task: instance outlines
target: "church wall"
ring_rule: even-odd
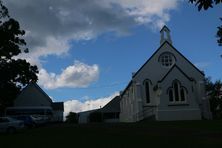
[[[160,85],[160,86],[162,90],[160,105],[162,107],[167,107],[168,104],[170,104],[168,92],[167,92],[169,87],[172,87],[173,84],[172,84],[174,80],[178,80],[181,84],[181,87],[185,87],[186,88],[188,93],[186,99],[187,97],[185,104],[189,104],[189,106],[194,107],[198,107],[199,105],[196,98],[196,90],[195,90],[191,88],[196,86],[193,86],[193,82],[189,80],[176,68],[174,68],[174,69],[164,80]]]
[[[121,105],[120,118],[120,122],[133,122],[137,121],[137,119],[136,115],[138,112],[138,98],[136,96],[136,91],[135,84],[132,84],[126,91],[124,95],[122,97],[121,102],[120,100]]]
[[[128,92],[130,92],[128,88],[122,97],[121,101],[120,101],[122,105],[121,111],[120,114],[120,122],[130,122],[131,117],[130,114],[131,114],[130,109],[131,111],[130,107],[131,109],[130,96],[129,98],[130,93]]]
[[[159,56],[164,52],[170,52],[174,54],[176,58],[176,60],[175,64],[179,67],[190,77],[195,79],[198,84],[202,82],[203,82],[204,76],[199,72],[198,72],[196,68],[195,68],[188,62],[169,45],[167,44],[169,43],[164,43],[164,44],[161,48],[137,74],[133,79],[137,82],[141,83],[143,89],[144,87],[142,82],[146,79],[150,79],[152,82],[151,88],[152,87],[153,88],[157,83],[160,79],[161,80],[170,69],[170,68],[163,67],[158,61]],[[156,93],[151,89],[150,91],[151,101],[150,105],[155,105],[156,101],[157,100],[153,100],[156,98]],[[146,105],[145,102],[145,89],[142,90],[142,93],[144,105]],[[201,92],[198,96],[199,101],[204,96],[204,92]],[[198,86],[199,88],[198,87],[199,90],[203,90],[203,86]]]
[[[174,109],[175,110],[158,110],[157,113],[156,120],[161,121],[165,121],[182,120],[201,120],[200,111],[199,109],[184,109],[183,111],[183,108],[179,108],[178,110]]]
[[[160,97],[160,103],[158,109],[157,115],[158,119],[156,120],[197,120],[201,119],[201,112],[198,101],[196,97],[198,97],[194,89],[192,89],[193,82],[189,80],[176,68],[166,77],[166,78],[160,85],[160,86],[162,89],[162,93]],[[169,101],[169,97],[168,92],[167,93],[169,87],[172,87],[172,82],[176,79],[181,83],[181,87],[185,87],[187,89],[186,100],[185,102],[177,102],[173,103]]]

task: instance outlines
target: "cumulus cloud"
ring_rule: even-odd
[[[72,65],[63,70],[61,74],[49,73],[43,68],[41,59],[50,55],[62,56],[68,54],[72,47],[70,43],[73,41],[88,40],[93,39],[104,33],[110,32],[114,33],[118,36],[130,34],[130,28],[139,25],[146,25],[152,28],[160,28],[164,24],[170,20],[170,11],[176,9],[180,0],[36,0],[32,1],[28,0],[3,0],[4,4],[9,8],[10,16],[18,20],[21,26],[26,32],[25,39],[30,50],[29,54],[23,54],[18,57],[26,59],[31,63],[36,65],[40,68],[39,80],[39,84],[47,88],[52,89],[60,87],[84,87],[90,85],[88,84],[98,78],[98,66],[94,65],[92,67],[82,63]],[[78,71],[80,65],[81,69],[82,70]]]
[[[135,21],[136,22],[140,24],[150,24],[155,28],[159,28],[163,26],[164,24],[170,20],[169,10],[172,10],[176,8],[179,1],[179,0],[136,0],[109,0],[112,1],[114,3],[119,3],[126,11],[129,16],[133,16],[133,17]]]
[[[72,99],[68,101],[64,102],[64,116],[65,116],[70,112],[79,112],[95,109],[97,109],[104,106],[105,105],[110,101],[116,96],[120,94],[117,92],[115,92],[115,93],[107,97],[100,98],[96,99],[90,99],[84,102],[82,102],[76,99]]]
[[[99,76],[99,69],[98,65],[94,64],[95,65],[88,65],[79,61],[75,61],[73,65],[69,66],[63,70],[62,70],[61,74],[49,73],[44,69],[40,69],[38,76],[39,77],[39,81],[38,83],[42,86],[47,89],[53,89],[61,87],[68,87],[77,88],[86,87],[91,83],[97,80]]]
[[[31,50],[29,56],[33,57],[31,59],[27,57],[31,62],[39,62],[39,57],[53,54],[59,56],[67,53],[71,47],[70,41],[75,40],[89,40],[107,32],[114,32],[119,35],[124,35],[129,33],[129,28],[136,25],[147,25],[156,28],[160,27],[170,19],[169,11],[174,9],[177,7],[179,0],[106,0],[40,0],[36,1],[24,0],[4,0],[4,2],[9,9],[11,16],[16,18],[27,32],[26,36],[25,38]]]

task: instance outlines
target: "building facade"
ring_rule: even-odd
[[[132,74],[132,79],[129,83],[125,90],[121,92],[120,111],[120,122],[134,122],[146,119],[158,120],[159,121],[182,120],[199,120],[203,118],[207,119],[211,119],[211,114],[209,106],[209,101],[205,97],[205,92],[204,73],[197,68],[185,57],[173,46],[170,34],[170,30],[165,26],[160,31],[161,38],[160,39],[160,46],[154,53],[137,72]]]
[[[64,105],[63,102],[53,102],[49,96],[35,83],[31,83],[25,87],[15,100],[14,102],[14,106],[7,109],[13,110],[17,110],[17,112],[21,112],[23,110],[24,113],[28,114],[29,111],[30,113],[31,114],[38,114],[42,111],[43,113],[41,114],[44,114],[48,112],[50,112],[52,119],[51,121],[58,122],[62,122],[63,120]]]

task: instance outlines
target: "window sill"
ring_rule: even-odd
[[[144,107],[157,107],[157,105],[147,104],[145,105],[142,106]]]
[[[189,104],[185,103],[171,103],[173,104],[168,104],[168,106],[189,106]]]

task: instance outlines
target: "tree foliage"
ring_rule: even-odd
[[[213,5],[216,5],[222,3],[222,0],[190,0],[191,3],[195,3],[195,5],[199,7],[198,8],[199,12],[202,8],[205,10],[207,10],[209,8],[213,8]]]
[[[28,53],[28,49],[26,48],[25,47],[26,43],[22,36],[25,35],[25,31],[20,29],[20,26],[18,22],[14,19],[9,16],[8,9],[3,5],[1,0],[0,1],[0,111],[4,109],[4,108],[13,104],[13,101],[20,92],[22,88],[31,82],[36,82],[38,78],[37,77],[36,73],[38,73],[38,69],[37,66],[33,66],[25,60],[23,59],[18,59],[14,57],[18,56],[22,52]]]
[[[214,119],[221,119],[222,117],[222,82],[219,80],[218,80],[215,82],[210,81],[210,78],[207,78],[206,81],[206,91],[208,95],[210,103],[210,108]]]
[[[78,114],[73,112],[70,112],[66,117],[66,122],[69,123],[78,123]]]
[[[222,47],[222,25],[217,27],[218,28],[217,35],[216,35],[218,39],[217,40],[217,41],[220,47],[221,45]],[[222,18],[219,19],[222,21]]]
[[[203,10],[201,9],[208,10],[209,8],[213,8],[214,5],[222,4],[222,0],[189,0],[189,2],[193,3],[192,4],[196,3],[194,4],[198,7],[198,11]],[[222,25],[217,27],[218,30],[216,34],[217,40],[218,45],[221,46],[222,46]],[[222,21],[222,18],[219,19]]]

